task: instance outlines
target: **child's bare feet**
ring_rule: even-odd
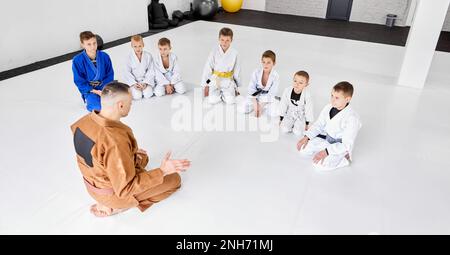
[[[90,211],[93,214],[97,217],[105,217],[120,213],[128,209],[116,209],[110,208],[100,204],[95,204],[91,206]]]

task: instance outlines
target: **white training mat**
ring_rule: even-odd
[[[146,50],[154,52],[158,38],[169,37],[180,62],[182,76],[190,91],[185,95],[169,96],[134,102],[130,115],[123,121],[132,128],[140,147],[148,151],[150,158],[149,169],[157,167],[166,151],[172,150],[175,157],[192,159],[192,167],[182,175],[182,187],[178,192],[142,213],[135,208],[109,218],[97,218],[89,213],[89,208],[94,202],[85,189],[76,161],[70,125],[86,113],[79,93],[72,80],[71,61],[66,62],[0,82],[0,234],[377,234],[450,234],[450,170],[450,145],[450,84],[450,54],[437,52],[424,90],[395,86],[403,55],[403,47],[201,21],[198,21],[145,38]],[[351,166],[331,172],[321,173],[315,171],[310,161],[300,157],[295,147],[298,138],[293,135],[275,135],[273,141],[264,141],[264,130],[207,131],[202,127],[185,131],[173,130],[172,119],[178,109],[172,108],[173,102],[194,102],[194,87],[199,87],[203,66],[211,49],[217,44],[218,30],[225,25],[232,28],[235,34],[233,45],[240,53],[244,88],[240,92],[245,94],[251,72],[259,66],[262,52],[270,48],[277,53],[277,69],[281,78],[279,94],[291,83],[293,74],[300,69],[310,72],[316,119],[324,104],[328,102],[332,86],[343,79],[355,84],[355,93],[352,105],[360,115],[363,126],[357,138]],[[131,47],[128,43],[107,50],[115,69],[115,78],[121,80],[124,62]],[[220,105],[206,112],[225,110],[225,106]],[[257,123],[250,115],[247,123]]]

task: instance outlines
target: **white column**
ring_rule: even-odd
[[[431,65],[435,50],[449,6],[450,0],[419,0],[417,4],[414,18],[409,33],[403,61],[398,80],[398,85],[416,88],[423,88]]]
[[[418,0],[408,0],[409,2],[409,8],[405,24],[405,26],[411,26],[412,24],[413,19],[415,12]]]

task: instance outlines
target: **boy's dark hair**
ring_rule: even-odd
[[[352,84],[346,81],[342,81],[342,82],[337,83],[333,88],[334,91],[339,92],[343,92],[344,95],[352,97],[353,95],[354,89]]]
[[[103,88],[101,95],[103,96],[101,97],[114,97],[119,94],[125,94],[129,93],[129,85],[120,82],[114,81],[109,83]]]
[[[81,32],[79,36],[80,38],[80,42],[82,43],[86,40],[88,40],[92,38],[95,38],[96,36],[95,34],[90,31],[84,31],[82,32]]]
[[[262,58],[270,58],[273,62],[274,64],[276,61],[276,55],[273,51],[269,50],[268,50],[264,52],[262,56]]]
[[[171,46],[171,42],[168,38],[162,37],[164,38],[159,39],[158,44],[159,46],[163,46],[168,45],[170,48]]]
[[[305,77],[307,80],[308,82],[310,78],[308,73],[307,72],[302,70],[303,71],[297,71],[294,76],[294,77],[297,76]]]
[[[222,36],[227,36],[231,37],[232,40],[233,38],[233,31],[229,28],[227,27],[222,28],[219,32],[219,37]]]

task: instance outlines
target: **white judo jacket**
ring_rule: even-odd
[[[169,55],[169,66],[166,70],[164,67],[161,55],[158,53],[154,58],[154,68],[156,83],[158,85],[162,85],[175,84],[182,81],[180,71],[180,69],[177,56],[173,53],[171,52]]]
[[[284,90],[280,103],[280,116],[296,119],[304,120],[310,123],[314,122],[314,113],[312,99],[311,95],[308,88],[303,88],[299,101],[297,103],[297,107],[291,100],[291,94],[293,89],[292,85]]]
[[[263,68],[257,68],[252,74],[248,89],[248,98],[258,98],[262,102],[272,102],[274,98],[278,93],[279,81],[279,76],[275,69],[272,69],[269,75],[266,86],[263,86],[262,84]],[[255,96],[252,95],[259,91],[260,93]]]
[[[320,134],[327,135],[335,139],[340,139],[343,141],[330,144],[326,149],[330,155],[341,154],[345,154],[347,153],[351,156],[355,140],[359,130],[362,126],[359,116],[352,108],[349,104],[331,119],[329,113],[333,105],[329,104],[324,107],[316,121],[305,134],[308,138],[312,139]]]
[[[153,60],[151,54],[143,50],[141,61],[140,62],[138,58],[132,49],[127,58],[123,78],[125,83],[131,86],[137,83],[145,83],[153,87],[155,86],[155,75],[153,65]]]
[[[229,87],[232,83],[238,87],[242,86],[241,85],[240,69],[241,69],[237,50],[231,47],[225,52],[222,49],[220,45],[217,45],[211,52],[204,67],[201,82],[201,86],[214,86],[217,77],[213,74],[214,71],[221,72],[233,72],[233,76],[232,79],[222,79],[221,86],[225,87]],[[213,83],[207,84],[207,80],[209,80]]]

